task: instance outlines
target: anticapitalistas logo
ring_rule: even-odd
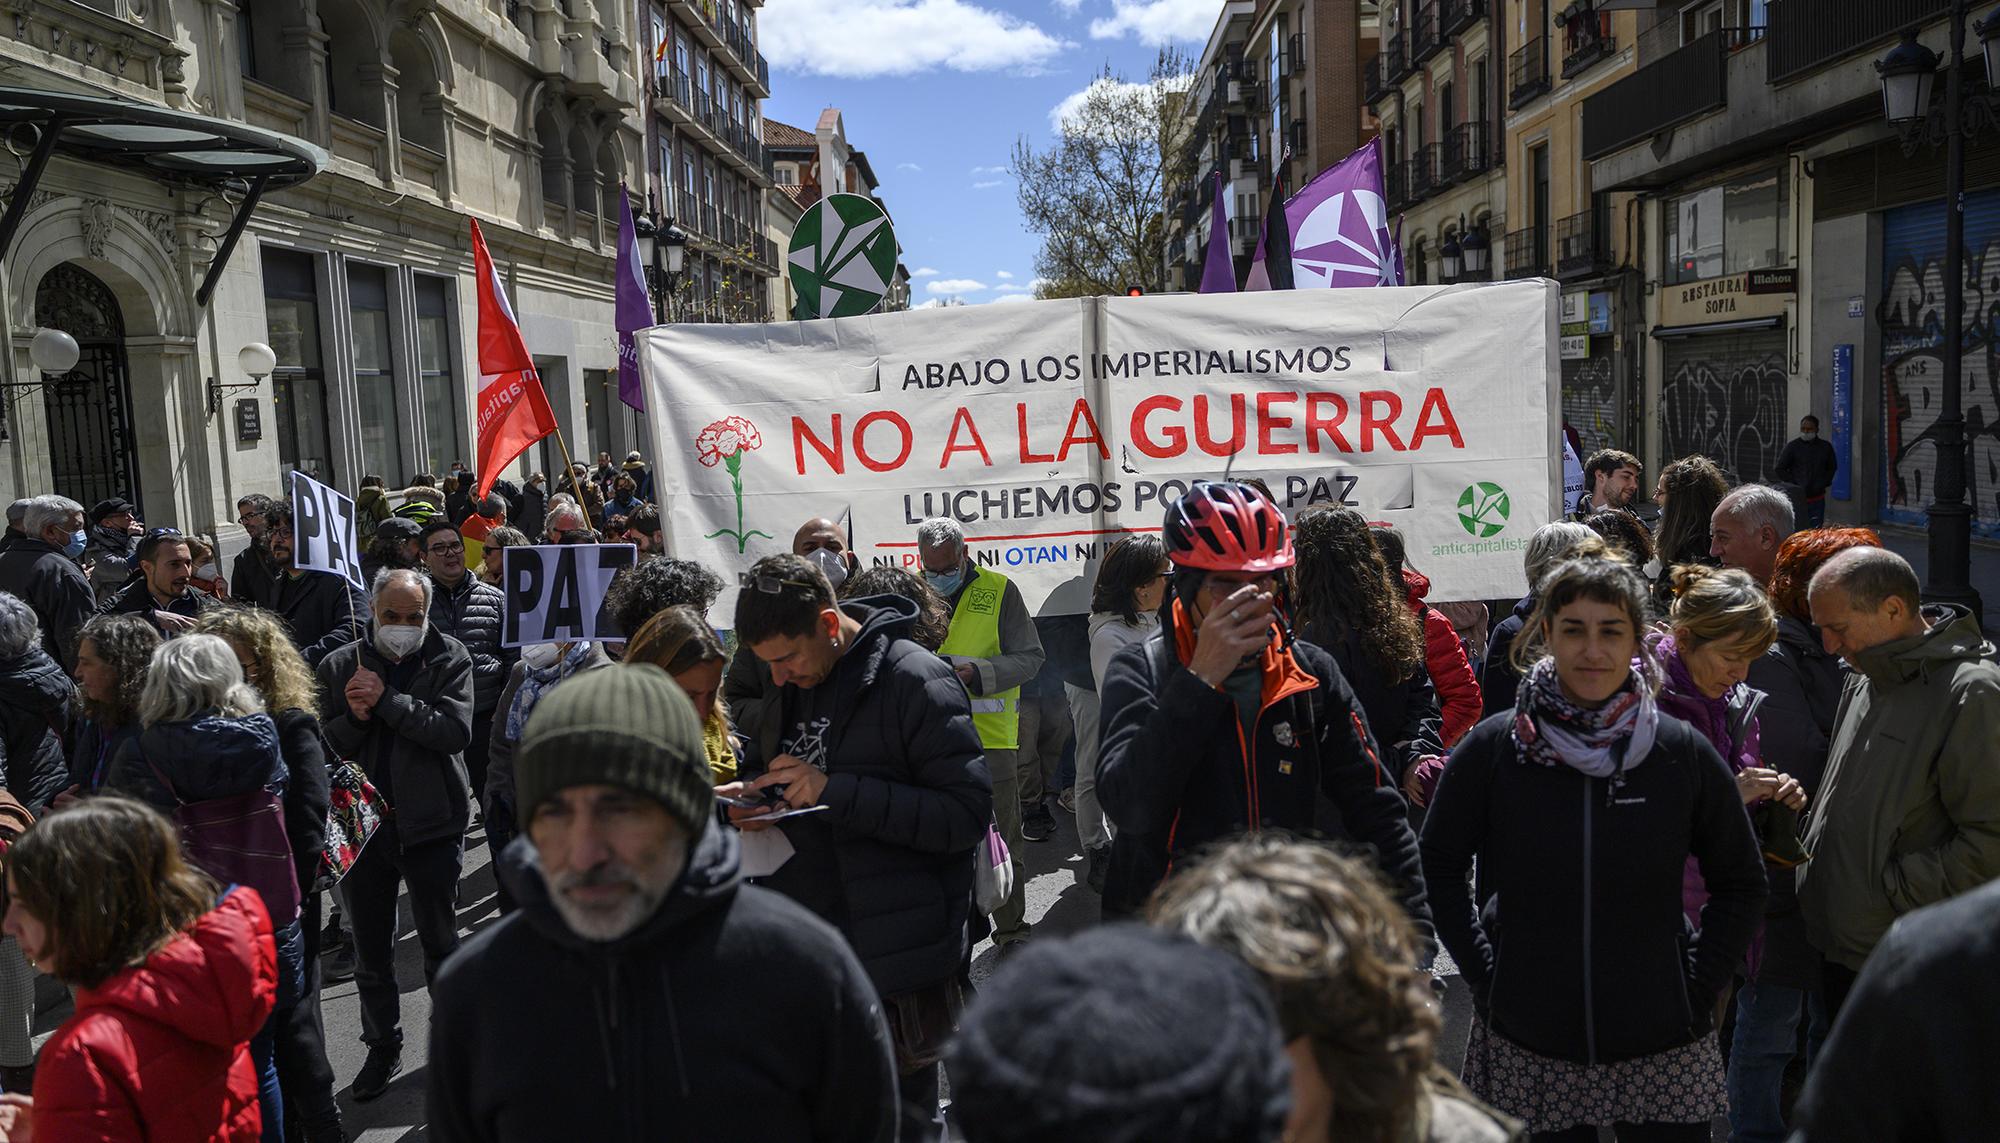
[[[734,494],[737,520],[736,528],[718,530],[705,538],[728,535],[737,541],[740,555],[747,547],[748,539],[753,536],[772,538],[770,534],[757,530],[744,531],[741,465],[744,453],[760,448],[762,444],[761,434],[753,423],[740,416],[730,416],[709,425],[696,437],[697,458],[702,465],[711,468],[721,463],[730,477]]]
[[[1511,503],[1505,490],[1498,485],[1488,482],[1479,482],[1466,487],[1457,501],[1458,520],[1467,533],[1483,540],[1498,534],[1504,529],[1511,514]]]

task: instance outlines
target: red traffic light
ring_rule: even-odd
[[[1125,296],[1132,297],[1144,296],[1145,292],[1143,286],[1134,285],[1130,285],[1125,288]]]

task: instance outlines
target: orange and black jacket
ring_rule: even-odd
[[[1193,653],[1194,634],[1177,602],[1171,624],[1144,642],[1125,648],[1111,661],[1101,688],[1102,732],[1096,781],[1099,800],[1119,832],[1117,846],[1151,849],[1155,862],[1114,860],[1113,872],[1142,870],[1133,876],[1156,877],[1205,846],[1256,829],[1280,829],[1303,835],[1327,833],[1369,847],[1411,916],[1428,936],[1430,923],[1416,840],[1393,772],[1380,752],[1356,696],[1327,652],[1307,642],[1282,646],[1276,631],[1263,656],[1262,709],[1247,740],[1232,697],[1200,680],[1184,666]],[[1152,885],[1116,886],[1120,899],[1142,897]]]

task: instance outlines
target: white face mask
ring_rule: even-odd
[[[1817,430],[1802,430],[1800,434],[1801,438],[1808,441],[1816,440],[1819,435]]]
[[[218,578],[219,570],[216,564],[211,562],[203,564],[196,568],[194,574],[197,579],[212,580]]]
[[[521,659],[531,670],[545,670],[555,665],[561,658],[560,646],[555,643],[539,643],[522,648]]]
[[[423,644],[427,631],[427,626],[391,625],[382,625],[378,623],[376,627],[375,642],[377,649],[388,658],[399,661],[415,651]]]
[[[805,558],[819,569],[826,577],[832,587],[837,590],[848,577],[848,565],[842,554],[826,548],[819,548],[808,552]]]

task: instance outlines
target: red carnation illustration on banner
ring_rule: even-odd
[[[697,458],[702,465],[713,468],[720,462],[729,473],[735,497],[737,522],[736,529],[725,529],[709,534],[706,538],[728,535],[736,540],[740,555],[746,550],[749,538],[756,536],[773,538],[770,534],[757,530],[745,531],[743,527],[743,495],[741,469],[743,454],[762,447],[761,433],[753,423],[741,416],[729,416],[708,425],[696,438]]]

